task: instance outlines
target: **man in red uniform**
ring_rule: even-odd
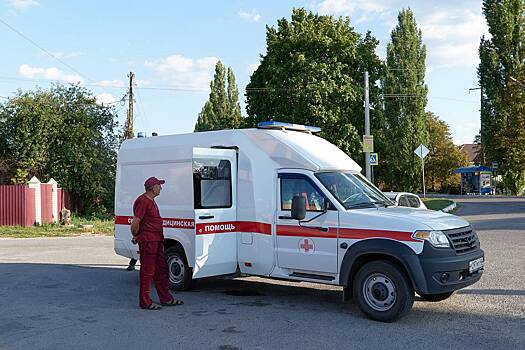
[[[168,272],[168,268],[164,254],[164,241],[162,221],[158,207],[154,199],[159,195],[165,181],[154,177],[150,177],[144,182],[145,192],[136,199],[133,206],[133,210],[134,216],[131,224],[132,242],[139,245],[141,269],[140,270],[140,279],[139,304],[142,309],[155,310],[161,309],[161,305],[154,303],[150,297],[150,285],[153,280],[161,304],[165,306],[173,306],[182,304],[182,301],[174,299],[169,291]]]

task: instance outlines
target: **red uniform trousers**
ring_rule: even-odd
[[[150,286],[152,281],[154,282],[159,298],[160,303],[166,303],[172,300],[173,298],[169,291],[169,283],[168,268],[164,254],[164,246],[162,241],[147,241],[139,243],[140,259],[140,276],[139,303],[141,308],[146,308],[152,303],[152,299],[150,297]]]

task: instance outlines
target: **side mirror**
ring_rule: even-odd
[[[292,219],[299,220],[299,221],[304,219],[306,215],[306,200],[307,199],[302,196],[295,196],[292,198],[291,215]]]

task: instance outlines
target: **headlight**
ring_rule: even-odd
[[[412,236],[413,238],[422,240],[426,240],[431,243],[434,247],[442,248],[446,248],[450,247],[450,244],[448,239],[446,235],[441,231],[416,231]]]

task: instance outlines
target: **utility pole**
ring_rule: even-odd
[[[133,87],[135,74],[131,71],[128,75],[129,79],[129,84],[128,97],[129,103],[126,122],[124,126],[124,139],[130,139],[134,138],[133,125],[133,116],[134,102]]]
[[[426,198],[426,192],[425,179],[424,162],[424,158],[421,158],[422,166],[422,176],[423,192],[423,197]]]
[[[365,95],[365,136],[370,136],[370,123],[369,108],[370,110],[369,101],[369,78],[368,71],[365,71],[364,77]],[[370,181],[372,181],[371,176],[370,153],[371,152],[365,152],[365,168],[366,178]]]
[[[481,125],[480,123],[481,128],[480,132],[481,144],[481,161],[482,165],[484,165],[486,160],[485,157],[485,153],[483,149],[483,134],[484,134],[483,130],[484,126],[483,113],[483,83],[484,82],[480,81],[480,86],[479,86],[475,88],[469,88],[469,95],[471,91],[480,90],[480,119]]]

